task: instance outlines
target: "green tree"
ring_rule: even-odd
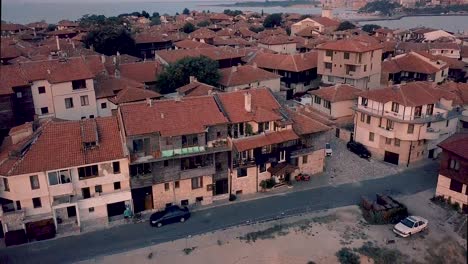
[[[352,23],[348,21],[345,21],[341,22],[336,30],[339,31],[343,30],[347,30],[356,28],[356,26]]]
[[[141,16],[145,17],[146,18],[150,18],[150,14],[144,10],[141,12]]]
[[[182,30],[183,32],[188,34],[194,31],[195,31],[196,28],[195,27],[192,23],[186,22],[183,27]]]
[[[152,16],[150,17],[160,17],[160,16],[159,12],[153,12]]]
[[[160,14],[158,12],[154,12],[151,18],[151,22],[150,24],[151,26],[156,25],[160,25],[161,23]]]
[[[265,29],[264,27],[260,26],[259,27],[252,26],[248,28],[250,29],[249,30],[253,32],[258,33],[264,31]]]
[[[183,13],[185,15],[189,15],[190,14],[190,10],[188,8],[184,8]]]
[[[88,32],[84,40],[84,42],[88,48],[93,46],[96,51],[103,54],[108,55],[113,55],[119,52],[125,54],[133,54],[135,45],[135,42],[131,35],[123,26],[117,25],[105,25],[103,26],[97,27]]]
[[[358,10],[358,12],[363,13],[370,13],[379,12],[383,15],[390,16],[394,14],[396,9],[401,7],[401,5],[396,2],[391,2],[387,0],[379,0],[371,2],[370,2],[365,5],[365,6]]]
[[[220,76],[217,62],[207,57],[202,56],[200,57],[187,57],[166,66],[162,73],[157,78],[156,86],[159,92],[165,94],[175,92],[175,89],[189,83],[189,77],[194,76],[201,82],[211,85],[217,85]]]
[[[366,32],[371,33],[371,34],[375,32],[375,30],[380,29],[381,27],[381,26],[374,24],[366,24],[362,26],[362,30]]]
[[[132,16],[141,17],[142,16],[139,12],[136,11],[129,14]]]
[[[263,25],[266,28],[272,28],[276,26],[281,26],[282,20],[282,14],[280,13],[276,13],[270,15],[265,18]]]
[[[211,22],[207,20],[203,20],[205,21],[202,21],[198,23],[197,22],[197,27],[206,27],[210,25],[211,23]]]
[[[48,25],[46,30],[49,31],[55,31],[57,27],[55,24],[50,24]]]
[[[224,12],[224,14],[231,16],[233,16],[242,15],[243,13],[243,12],[239,10],[235,10],[225,9]]]

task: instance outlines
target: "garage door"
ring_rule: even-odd
[[[385,151],[384,160],[386,162],[391,163],[397,165],[398,165],[399,158],[399,154],[387,151]]]

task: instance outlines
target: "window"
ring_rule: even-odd
[[[363,97],[361,99],[361,105],[366,106],[368,105],[368,99]]]
[[[371,116],[369,115],[367,115],[366,119],[366,123],[369,124],[371,123]]]
[[[130,175],[133,176],[150,174],[152,172],[152,168],[151,163],[144,163],[142,164],[130,165]]]
[[[16,201],[16,210],[21,210],[22,209],[21,202],[20,201]]]
[[[259,167],[259,172],[261,173],[266,171],[266,164],[260,164]]]
[[[215,167],[216,171],[218,172],[223,170],[223,168],[222,163],[218,162],[216,162]]]
[[[348,74],[348,75],[352,73],[356,72],[356,66],[354,65],[346,65],[346,74]]]
[[[88,187],[80,189],[82,190],[82,193],[83,199],[87,199],[91,197],[90,190],[90,188]]]
[[[47,93],[46,92],[46,91],[44,86],[40,86],[39,88],[38,86],[38,93],[41,94]]]
[[[263,154],[267,154],[271,153],[271,145],[266,145],[268,146],[263,146],[261,150],[262,155]]]
[[[88,208],[89,213],[93,213],[95,211],[94,207],[89,207],[91,208]]]
[[[10,191],[8,179],[7,178],[3,178],[4,191],[8,192]]]
[[[427,115],[431,115],[433,114],[434,104],[428,104],[427,106],[426,113]]]
[[[367,65],[364,65],[363,70],[365,73],[367,70]]]
[[[102,193],[102,185],[96,185],[95,188],[95,192],[98,193]]]
[[[196,134],[192,135],[183,135],[182,138],[182,147],[187,147],[198,146],[198,135]]]
[[[414,132],[414,124],[408,124],[407,134],[408,133],[409,134],[413,134]]]
[[[94,118],[94,115],[90,115],[89,117],[90,119]]]
[[[175,181],[175,187],[176,189],[180,188],[180,181]]]
[[[286,152],[287,151],[280,151],[280,161],[284,161],[285,160]]]
[[[65,98],[65,108],[68,109],[73,108],[73,98]]]
[[[331,109],[331,105],[330,101],[324,100],[324,107],[328,109]]]
[[[400,145],[400,139],[395,138],[394,145],[395,146],[399,147]]]
[[[32,199],[33,203],[33,207],[36,208],[41,208],[42,206],[41,199],[39,196],[38,198],[34,198]]]
[[[78,168],[79,179],[81,179],[79,180],[90,177],[94,177],[98,176],[98,165],[93,165],[91,166],[82,167]]]
[[[449,125],[450,120],[447,120],[446,123],[446,127],[450,126]]]
[[[246,177],[247,175],[247,169],[245,168],[238,168],[237,171],[237,177]]]
[[[321,98],[317,96],[314,96],[314,103],[319,104],[321,104]]]
[[[399,112],[399,104],[394,102],[392,102],[392,104],[391,111],[397,113]]]
[[[333,57],[333,52],[329,50],[326,51],[326,56],[329,57]]]
[[[308,162],[308,155],[306,155],[302,157],[302,164],[307,164]]]
[[[114,182],[114,190],[120,190],[121,188],[121,183],[119,182]]]
[[[40,187],[39,180],[37,175],[34,175],[29,177],[30,179],[31,188],[32,190],[39,189]]]
[[[387,123],[386,128],[388,130],[393,130],[394,126],[394,122],[391,120],[387,119]]]
[[[361,113],[360,118],[361,122],[364,122],[365,120],[365,114]]]
[[[451,178],[450,186],[450,190],[461,193],[462,191],[463,184],[460,182],[456,180],[452,179]]]
[[[170,186],[169,183],[164,183],[164,187],[165,191],[169,191],[170,190]]]
[[[168,160],[164,160],[163,165],[164,167],[168,167],[169,165],[169,161]]]
[[[87,95],[83,96],[80,96],[81,106],[88,106],[89,104],[89,100]]]
[[[369,141],[373,142],[374,140],[374,133],[373,132],[369,132]]]
[[[166,208],[172,206],[174,204],[170,203],[166,203],[165,206]]]
[[[101,103],[101,109],[106,109],[107,107],[107,103]]]
[[[18,98],[22,98],[23,96],[22,97],[22,92],[16,92],[16,97]]]
[[[41,109],[40,107],[41,113],[42,114],[48,114],[49,113],[48,108],[49,107],[42,107]]]
[[[427,128],[430,128],[431,126],[431,122],[428,122],[427,124]]]
[[[116,174],[120,173],[120,163],[118,160],[117,162],[113,162],[112,164],[113,168],[113,173]]]
[[[423,106],[418,106],[416,107],[415,108],[414,113],[414,117],[417,118],[417,117],[421,117],[422,107]]]
[[[184,206],[188,206],[189,204],[189,202],[186,198],[185,200],[181,200],[181,205]]]
[[[333,70],[332,69],[332,63],[326,62],[325,63],[325,69]]]
[[[386,143],[387,145],[391,145],[392,139],[390,138],[386,138]]]
[[[198,202],[198,203],[203,201],[203,197],[201,195],[200,197],[196,197],[196,202]]]
[[[451,159],[449,161],[449,168],[452,170],[458,171],[460,167],[460,163],[459,160]]]
[[[344,59],[349,60],[350,56],[350,53],[346,52],[344,54]]]
[[[73,90],[84,89],[86,88],[86,81],[84,80],[74,80],[76,81],[72,81],[72,88]]]
[[[202,176],[200,177],[193,178],[191,179],[192,189],[196,189],[204,187],[203,186],[203,178]]]

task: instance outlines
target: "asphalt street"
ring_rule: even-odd
[[[403,172],[382,178],[335,186],[330,186],[307,190],[288,193],[250,201],[229,204],[193,213],[191,219],[184,223],[170,225],[159,228],[151,228],[148,223],[129,224],[85,234],[1,249],[0,254],[0,263],[67,263],[94,258],[101,255],[106,255],[128,251],[134,249],[204,233],[242,224],[273,219],[290,215],[357,204],[361,196],[374,197],[375,193],[381,193],[395,195],[408,195],[436,187],[438,163],[434,162],[421,167],[410,169]]]

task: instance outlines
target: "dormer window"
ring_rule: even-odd
[[[366,98],[362,97],[361,101],[361,105],[366,106],[368,106],[368,98]]]
[[[97,142],[84,142],[84,148],[86,149],[90,149],[96,146],[97,146]]]
[[[76,80],[72,81],[72,88],[73,90],[86,89],[86,80]]]
[[[427,106],[426,113],[427,115],[431,115],[433,114],[434,104],[428,104]]]
[[[399,112],[399,104],[394,102],[392,102],[392,106],[391,111],[397,113]]]

